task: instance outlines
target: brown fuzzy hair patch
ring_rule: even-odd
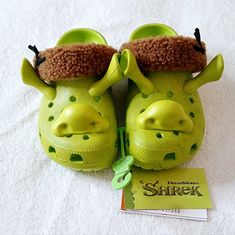
[[[198,41],[194,39],[189,37],[177,36],[161,36],[155,37],[134,40],[130,42],[126,43],[122,45],[120,50],[129,49],[132,51],[136,58],[139,68],[144,72],[152,71],[175,72],[199,72],[205,67],[207,62],[207,58],[205,52],[205,43],[201,42],[199,46]]]
[[[117,52],[115,49],[109,46],[97,44],[72,44],[68,45],[64,45],[53,48],[47,49],[36,54],[34,61],[34,66],[41,79],[48,81],[54,81],[74,79],[83,76],[98,76],[104,74],[107,70],[113,54]],[[38,58],[44,59],[38,63]]]

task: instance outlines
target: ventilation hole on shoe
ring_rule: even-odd
[[[56,152],[54,147],[50,146],[49,145],[48,151],[49,153],[53,153],[54,152],[55,153]]]
[[[145,94],[142,94],[143,99],[144,98],[147,98],[149,96]]]
[[[70,96],[69,99],[70,102],[75,102],[76,101],[76,97],[74,96]]]
[[[102,116],[104,115],[100,112],[97,113],[101,116]]]
[[[164,161],[169,161],[167,160],[171,161],[176,160],[175,153],[173,152],[174,153],[169,153],[164,156]]]
[[[178,135],[177,136],[179,135],[179,131],[173,131],[174,135]]]
[[[196,115],[192,112],[190,112],[190,115],[193,119],[195,116]]]
[[[139,112],[142,113],[146,110],[144,109],[143,109]]]
[[[68,138],[70,138],[72,137],[72,134],[70,135],[65,136]]]
[[[70,159],[71,162],[83,162],[83,160],[81,156],[77,154],[71,154]]]
[[[157,138],[161,139],[163,137],[161,133],[157,133],[156,136]]]
[[[197,149],[197,144],[195,143],[191,146],[190,153],[191,153],[195,152]]]
[[[39,137],[41,137],[41,133],[39,131]]]
[[[50,102],[48,105],[49,109],[50,108],[53,106],[53,102]]]
[[[95,102],[99,102],[101,99],[101,97],[99,96],[95,96],[94,99]]]
[[[189,99],[190,103],[194,103],[194,100],[191,96]]]
[[[54,120],[54,116],[49,116],[48,121],[50,122]]]
[[[170,98],[172,98],[174,94],[173,93],[172,91],[168,91],[167,93],[167,97]]]
[[[84,135],[82,138],[84,139],[82,140],[88,140],[89,138],[89,136],[88,135]]]

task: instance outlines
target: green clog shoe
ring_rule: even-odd
[[[31,65],[27,59],[23,59],[21,70],[23,82],[36,88],[44,94],[39,115],[39,133],[42,145],[46,153],[51,159],[64,166],[72,168],[76,170],[95,171],[110,167],[116,157],[117,149],[117,131],[115,111],[109,87],[122,77],[118,59],[119,55],[113,47],[108,46],[103,36],[99,33],[90,29],[77,29],[66,32],[60,39],[55,47],[39,52],[35,46],[28,47],[35,52],[34,66]]]
[[[204,134],[205,124],[203,109],[197,89],[206,83],[218,80],[222,74],[224,65],[222,55],[218,54],[206,67],[206,55],[205,44],[201,42],[199,30],[197,28],[194,34],[196,39],[182,36],[178,36],[176,32],[168,26],[160,24],[149,24],[136,29],[131,36],[129,42],[123,44],[121,48],[122,54],[120,61],[124,76],[133,79],[129,83],[128,103],[126,117],[126,144],[127,154],[133,156],[135,165],[145,169],[161,170],[175,167],[191,159],[199,149],[202,143]],[[192,73],[201,72],[193,78]]]

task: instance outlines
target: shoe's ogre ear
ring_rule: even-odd
[[[96,82],[91,86],[89,90],[89,94],[94,97],[102,95],[105,91],[115,83],[123,79],[122,71],[119,62],[119,58],[120,54],[119,53],[115,53],[112,57],[109,67],[106,73],[103,78]]]
[[[154,90],[154,86],[151,80],[145,77],[140,70],[137,64],[134,54],[128,49],[124,49],[126,50],[123,50],[120,61],[120,63],[123,73],[124,77],[131,78],[129,79],[133,80],[142,93],[143,95],[147,95],[151,94]]]
[[[56,95],[56,91],[55,87],[49,85],[42,81],[38,76],[35,70],[29,61],[25,58],[24,58],[22,62],[21,69],[21,75],[22,79],[25,84],[30,85],[36,88],[44,94],[49,100],[53,100],[54,99]]]
[[[137,64],[136,59],[133,53],[129,49],[125,49],[122,53],[120,60],[120,64],[122,68],[123,74],[124,76],[129,78],[134,81],[142,93],[143,95],[147,95],[151,94],[154,90],[154,86],[151,80],[145,77],[140,70]],[[136,29],[131,35],[129,41],[151,37],[162,36],[162,35],[167,36],[177,36],[177,33],[173,29],[166,25],[162,24],[146,24]]]
[[[89,90],[89,94],[94,97],[102,95],[105,91],[106,90],[114,84],[121,80],[125,77],[129,78],[135,82],[137,86],[144,95],[148,95],[152,93],[154,89],[154,86],[152,82],[142,74],[138,67],[136,60],[133,54],[129,49],[125,49],[122,53],[121,56],[119,53],[115,53],[113,56],[108,69],[106,73],[102,79],[93,84]]]
[[[93,43],[98,44],[107,45],[107,43],[104,37],[98,32],[94,30],[86,28],[80,28],[78,29],[73,29],[68,31],[61,36],[56,45],[58,46],[67,44],[80,43],[92,44]]]
[[[224,67],[223,56],[220,54],[218,54],[196,77],[186,81],[184,85],[184,91],[189,94],[191,94],[197,91],[198,88],[205,84],[209,82],[216,81],[220,79],[222,75]]]

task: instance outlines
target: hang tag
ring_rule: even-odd
[[[211,202],[206,179],[204,169],[198,168],[177,168],[168,170],[160,171],[149,171],[138,168],[133,168],[132,175],[132,179],[131,192],[133,196],[134,209],[206,209],[211,208]]]

